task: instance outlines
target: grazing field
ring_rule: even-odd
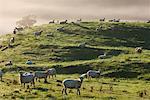
[[[78,100],[91,99],[100,100],[98,99],[107,100],[115,99],[120,100],[136,100],[143,99],[147,100],[150,99],[150,33],[150,24],[142,22],[82,22],[78,24],[77,23],[59,24],[45,24],[40,26],[36,26],[29,28],[27,28],[22,31],[17,32],[17,34],[8,34],[0,36],[0,69],[4,72],[3,81],[4,82],[0,82],[1,99],[65,99],[74,99]],[[31,72],[44,70],[49,68],[55,68],[57,71],[57,77],[54,79],[48,79],[49,83],[45,84],[42,79],[41,82],[35,82],[35,87],[25,88],[21,87],[19,80],[19,71],[24,71]],[[81,96],[76,95],[76,90],[68,90],[69,94],[67,95],[62,95],[61,91],[63,87],[61,83],[57,82],[57,80],[61,80],[68,78],[76,79],[82,74],[87,72],[89,70],[101,70],[101,78],[89,80],[85,78],[81,87]],[[136,47],[142,47],[142,53],[136,53],[135,50]],[[5,66],[10,59],[14,65],[9,66]],[[8,43],[13,36],[14,38],[14,43],[10,43],[10,45],[8,48]],[[35,36],[33,33],[43,30],[43,32],[39,35]],[[30,60],[34,63],[31,65],[27,65],[25,61]],[[61,30],[57,30],[58,28],[62,28]],[[106,54],[106,56],[102,55]]]

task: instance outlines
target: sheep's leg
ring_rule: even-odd
[[[64,91],[64,87],[62,90],[62,95]]]
[[[78,87],[77,91],[77,95],[80,95],[80,89]]]
[[[33,79],[33,85],[35,88],[35,83]]]
[[[55,77],[56,79],[56,75],[55,73]]]
[[[44,78],[44,83],[49,83],[47,82],[47,78],[48,77]]]
[[[25,87],[25,82],[24,84],[24,89]]]
[[[66,95],[67,95],[67,88],[64,89],[66,90],[64,90]]]
[[[37,83],[37,79],[36,77],[36,81]]]

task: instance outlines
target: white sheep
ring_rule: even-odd
[[[99,78],[100,76],[100,71],[90,70],[87,72],[87,78]]]
[[[110,19],[109,22],[114,22],[115,19]]]
[[[147,23],[150,23],[150,20],[148,20]]]
[[[120,19],[114,19],[114,22],[120,22]]]
[[[62,32],[60,31],[65,31],[64,27],[59,27],[61,28],[57,28],[56,30]]]
[[[105,18],[101,19],[98,21],[105,21]]]
[[[13,36],[12,38],[10,38],[9,42],[12,43],[14,43],[15,39]]]
[[[142,53],[143,50],[142,47],[136,47],[135,50],[136,53]]]
[[[24,30],[23,29],[22,27],[15,27],[15,30],[20,31]]]
[[[78,45],[80,46],[77,47],[84,48],[86,47],[86,43],[85,42]]]
[[[105,53],[103,54],[98,56],[99,59],[102,59],[106,58],[107,54]]]
[[[6,66],[12,66],[13,64],[11,60],[4,65]]]
[[[47,70],[47,72],[50,79],[50,76],[52,76],[52,79],[54,75],[56,78],[56,69],[55,68],[51,68]]]
[[[46,71],[36,71],[35,74],[36,82],[38,78],[40,82],[40,79],[44,79],[44,83],[47,83],[48,72]]]
[[[52,20],[48,22],[50,23],[48,24],[55,23],[55,20]]]
[[[2,82],[3,73],[0,69],[0,78]]]
[[[35,88],[35,84],[34,79],[35,78],[34,74],[27,72],[20,72],[20,79],[21,85],[24,84],[24,88],[26,83],[30,83],[34,85]]]
[[[82,77],[78,78],[80,79],[67,79],[63,80],[62,84],[63,82],[63,87],[64,87],[62,91],[62,95],[65,90],[65,92],[66,96],[67,94],[67,88],[73,89],[77,89],[77,95],[80,95],[80,89],[84,78]]]
[[[79,19],[75,22],[79,24],[80,24],[82,20],[83,19]]]
[[[61,21],[60,24],[66,24],[68,20],[64,20],[66,21]]]

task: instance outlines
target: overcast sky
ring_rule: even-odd
[[[46,23],[50,19],[56,18],[57,19],[63,19],[67,18],[71,19],[78,18],[83,18],[90,19],[101,18],[105,17],[110,19],[111,18],[119,18],[127,20],[146,20],[150,19],[150,0],[0,0],[0,34],[5,32],[9,32],[12,31],[13,27],[15,26],[15,22],[22,17],[27,15],[32,14],[37,16],[37,21],[40,23]]]

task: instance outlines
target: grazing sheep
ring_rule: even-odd
[[[62,91],[62,95],[65,90],[65,92],[66,96],[67,94],[67,88],[73,89],[77,89],[77,95],[80,95],[80,89],[84,78],[82,77],[78,78],[80,79],[67,79],[63,80],[62,84],[63,82],[63,87],[64,87]]]
[[[12,38],[10,38],[9,42],[12,43],[14,43],[15,39],[13,36]]]
[[[52,68],[47,70],[49,78],[50,78],[51,75],[53,79],[53,76],[57,77],[56,76],[56,69],[54,68]]]
[[[13,65],[12,62],[13,61],[10,61],[6,63],[5,66],[9,66]]]
[[[99,59],[103,59],[107,57],[105,56],[108,54],[104,53],[103,55],[99,55],[98,57]]]
[[[32,33],[36,36],[40,36],[43,31],[39,31],[37,32]]]
[[[67,24],[67,21],[69,20],[64,20],[66,21],[61,21],[60,24]]]
[[[148,20],[147,23],[150,23],[150,20]]]
[[[120,22],[120,19],[114,19],[114,22]]]
[[[142,53],[142,47],[136,47],[135,50],[136,53]]]
[[[28,60],[26,63],[26,64],[31,65],[33,64],[31,60]]]
[[[86,43],[85,42],[78,45],[80,46],[77,47],[84,48],[86,47]]]
[[[36,82],[38,78],[40,82],[40,79],[44,79],[44,83],[47,83],[48,72],[46,71],[36,71],[35,74]]]
[[[109,22],[114,22],[115,19],[110,19]]]
[[[57,31],[61,31],[59,32],[65,31],[64,27],[59,27],[61,28],[57,28]]]
[[[82,19],[79,19],[75,22],[79,24],[80,22],[81,24]]]
[[[105,21],[105,18],[99,20],[101,23],[101,21]]]
[[[103,29],[103,27],[101,26],[97,28],[96,27],[96,31],[102,31]]]
[[[49,37],[53,37],[55,35],[52,33],[47,33],[47,35],[45,36]]]
[[[100,71],[89,70],[87,73],[87,78],[99,78],[100,76]]]
[[[51,20],[50,22],[49,20],[49,24],[55,23],[55,20]]]
[[[20,79],[21,85],[24,84],[24,88],[26,83],[31,83],[35,88],[35,84],[34,79],[35,78],[34,74],[26,72],[20,72]]]
[[[2,82],[3,73],[0,69],[0,78]]]
[[[23,29],[22,27],[17,27],[19,28],[15,27],[15,30],[20,31],[24,30]]]

